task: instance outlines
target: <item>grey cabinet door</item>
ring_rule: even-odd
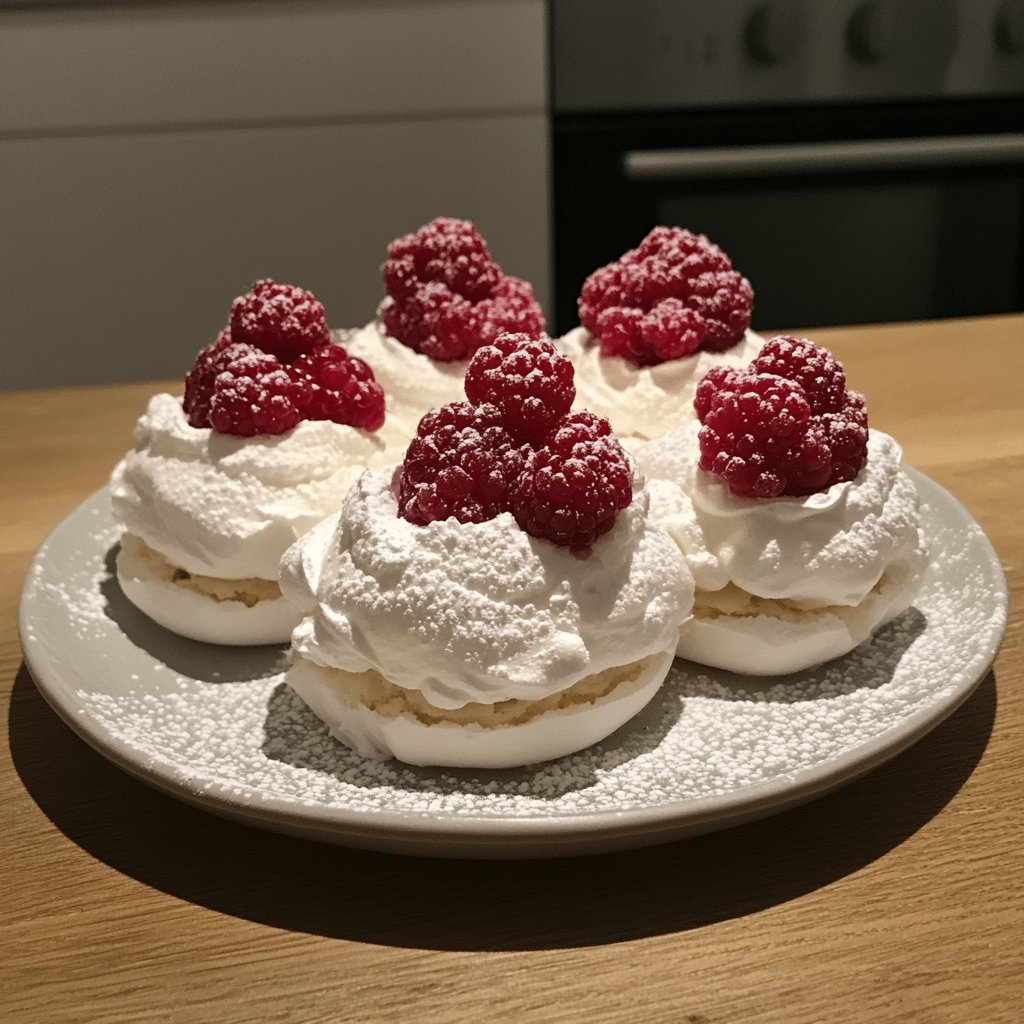
[[[319,0],[307,3],[194,3],[0,10],[0,342],[5,356],[0,389],[180,376],[225,321],[230,301],[258,277],[268,276],[312,288],[325,304],[332,327],[357,326],[370,319],[383,293],[378,271],[388,241],[441,214],[475,220],[505,271],[530,279],[546,307],[550,280],[544,8],[542,0],[422,1]]]
[[[4,389],[181,376],[226,320],[230,301],[255,279],[267,276],[311,288],[325,304],[332,327],[355,327],[370,320],[383,293],[379,273],[388,241],[441,214],[475,220],[504,270],[532,281],[547,309],[549,268],[546,171],[547,131],[542,115],[497,115],[408,122],[0,141],[0,224],[4,224],[4,244],[0,248],[0,342],[5,352]]]

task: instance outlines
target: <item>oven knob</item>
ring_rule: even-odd
[[[847,25],[847,44],[851,53],[858,61],[868,64],[878,64],[892,52],[895,36],[895,20],[892,4],[886,0],[871,0],[856,8]]]
[[[758,63],[768,66],[776,66],[784,63],[801,50],[803,27],[796,5],[778,0],[773,3],[764,3],[755,8],[747,21],[745,31],[745,45],[750,56]]]
[[[1005,0],[997,11],[993,25],[996,42],[1001,52],[1008,56],[1015,56],[1024,52],[1024,2],[1020,0]]]

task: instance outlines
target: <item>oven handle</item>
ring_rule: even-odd
[[[623,155],[622,168],[629,181],[658,181],[722,176],[781,175],[808,173],[913,169],[1024,162],[1024,134],[994,134],[973,136],[929,137],[764,146],[629,151]]]

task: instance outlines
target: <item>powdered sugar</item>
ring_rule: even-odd
[[[85,736],[199,801],[205,794],[254,806],[267,816],[299,813],[319,822],[408,815],[431,820],[440,828],[460,820],[569,819],[663,808],[669,811],[762,784],[789,785],[873,744],[903,735],[922,715],[932,725],[980,679],[998,644],[1005,622],[1005,586],[997,563],[978,526],[939,489],[919,476],[926,535],[935,557],[915,606],[846,657],[815,670],[764,682],[701,669],[678,660],[660,694],[638,718],[593,748],[539,767],[489,773],[418,769],[364,760],[331,739],[318,719],[282,684],[279,648],[227,651],[190,643],[157,629],[125,603],[110,575],[108,553],[117,536],[98,495],[63,524],[41,550],[27,583],[22,609],[22,634],[30,667],[50,700],[75,717]]]
[[[478,524],[441,519],[419,527],[397,516],[389,469],[366,471],[349,491],[334,536],[317,529],[300,540],[284,555],[282,592],[307,614],[292,636],[296,652],[318,664],[358,673],[372,668],[399,686],[420,691],[433,706],[452,710],[472,701],[489,704],[508,699],[537,700],[564,689],[590,675],[675,648],[678,631],[692,604],[692,579],[674,542],[662,531],[647,524],[647,492],[637,492],[610,532],[598,539],[587,559],[522,531],[508,512]]]
[[[390,426],[373,433],[325,420],[305,421],[283,436],[250,438],[232,437],[188,425],[179,399],[165,393],[153,396],[135,428],[136,445],[114,469],[110,486],[115,511],[125,526],[175,565],[194,573],[219,577],[276,579],[281,554],[300,535],[339,506],[350,484],[366,466],[387,464]]]
[[[825,491],[800,498],[788,497],[760,500],[735,496],[716,477],[698,468],[697,423],[688,423],[635,451],[636,462],[649,478],[677,485],[677,492],[652,486],[652,516],[674,536],[687,556],[699,590],[716,591],[730,582],[759,597],[797,599],[811,606],[860,604],[892,562],[906,559],[918,545],[917,491],[903,468],[900,445],[881,431],[870,432],[868,461],[855,480],[836,484]]]

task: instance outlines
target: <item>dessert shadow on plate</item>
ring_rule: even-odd
[[[669,677],[676,685],[682,698],[712,695],[717,700],[783,703],[791,704],[826,697],[832,699],[865,689],[877,689],[891,682],[900,662],[915,640],[923,634],[927,626],[927,616],[916,607],[911,607],[877,630],[853,650],[822,664],[799,672],[770,676],[748,676],[709,667],[677,658]]]
[[[597,744],[558,760],[511,769],[418,768],[392,760],[383,762],[368,760],[332,737],[327,727],[283,681],[270,694],[264,726],[263,752],[268,758],[305,770],[321,773],[351,785],[373,789],[382,785],[411,792],[448,793],[454,791],[516,795],[527,792],[534,798],[553,800],[571,791],[583,791],[596,783],[600,770],[617,766],[656,750],[682,713],[682,703],[677,692],[664,687],[638,715]]]
[[[154,622],[131,603],[124,594],[118,581],[115,563],[120,544],[115,543],[106,553],[104,563],[107,574],[98,585],[105,602],[105,613],[131,643],[174,672],[202,682],[214,684],[248,682],[266,677],[283,668],[284,647],[278,645],[249,647],[223,646],[186,640]]]
[[[409,792],[446,793],[454,790],[513,795],[527,791],[532,797],[553,800],[571,791],[582,791],[594,785],[601,772],[656,751],[684,713],[687,700],[700,697],[762,703],[793,703],[824,698],[833,699],[863,688],[878,688],[890,682],[905,652],[926,627],[926,617],[916,609],[908,609],[849,654],[811,670],[778,677],[745,677],[676,659],[664,686],[644,710],[601,742],[560,760],[514,769],[482,771],[478,769],[418,768],[394,762],[370,762],[332,737],[327,727],[283,681],[272,690],[267,703],[262,753],[270,759],[366,789],[386,785]]]
[[[77,738],[43,700],[23,665],[15,678],[9,709],[9,740],[12,759],[28,795],[55,828],[98,861],[157,890],[227,915],[294,932],[401,947],[452,950],[554,949],[621,942],[689,930],[753,914],[820,889],[884,856],[923,826],[955,796],[985,753],[996,714],[998,688],[991,672],[963,708],[917,744],[860,780],[785,814],[681,842],[584,858],[543,861],[475,861],[408,858],[339,847],[253,829],[215,816],[154,791],[115,767]],[[396,905],[415,906],[418,912],[403,915],[381,914],[382,886]],[[594,896],[594,877],[602,879],[600,899]],[[466,899],[467,890],[481,893],[480,899]]]

